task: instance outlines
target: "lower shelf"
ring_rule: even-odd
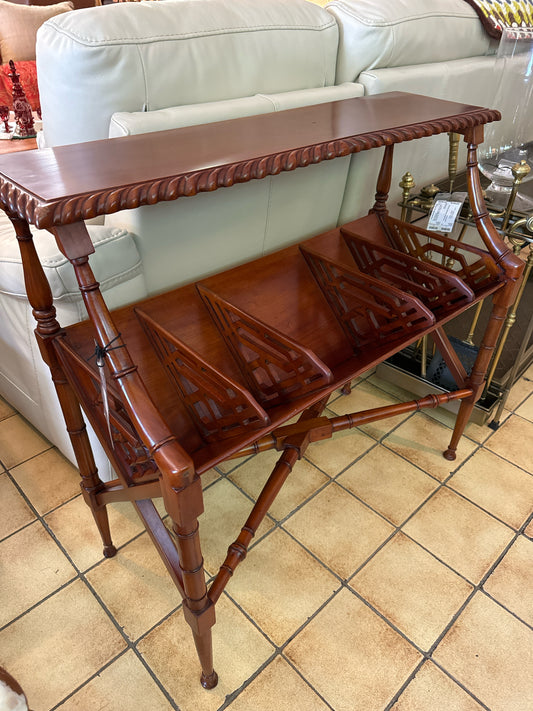
[[[499,270],[487,253],[424,230],[373,214],[340,228],[230,270],[113,312],[114,323],[157,409],[201,473],[247,446],[364,372],[446,322],[501,286]],[[105,373],[107,382],[113,383],[113,376],[93,366],[94,336],[92,324],[88,322],[66,328],[67,339],[58,338],[58,353],[85,409],[90,410],[105,439],[112,428],[124,447],[137,447],[118,394],[110,385],[111,425],[103,427],[100,377]],[[142,450],[138,458],[140,474],[145,470]]]

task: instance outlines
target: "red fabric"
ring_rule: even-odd
[[[37,74],[35,61],[20,61],[15,63],[17,73],[20,75],[20,81],[30,105],[35,112],[40,106],[40,101],[37,82]],[[10,73],[9,64],[4,64],[0,66],[0,105],[6,105],[12,108],[12,82],[9,76]]]

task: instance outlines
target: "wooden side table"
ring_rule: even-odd
[[[37,321],[36,333],[41,352],[51,371],[80,470],[83,491],[102,536],[105,556],[115,555],[105,505],[114,501],[132,500],[184,601],[184,615],[191,628],[202,670],[201,685],[211,689],[217,682],[212,655],[211,629],[215,621],[215,605],[281,487],[308,446],[343,429],[456,399],[462,402],[445,458],[454,459],[456,447],[482,388],[487,367],[508,308],[514,297],[523,266],[501,241],[485,209],[477,172],[476,147],[482,140],[484,123],[500,118],[496,111],[396,92],[206,125],[0,157],[0,204],[14,224],[23,259],[28,297]],[[374,205],[362,219],[231,270],[110,313],[91,270],[89,259],[94,250],[83,219],[208,191],[378,147],[385,147]],[[394,144],[454,130],[467,140],[470,201],[484,249],[474,248],[391,218],[387,210]],[[434,337],[458,386],[454,392],[332,418],[321,415],[328,398],[336,388],[347,387],[353,378],[429,332]],[[282,454],[211,585],[206,585],[197,524],[203,509],[201,475],[227,459],[277,449]],[[51,292],[33,244],[29,223],[50,230],[73,266],[90,320],[63,330],[56,321]],[[467,376],[442,328],[447,321],[485,297],[492,297],[492,313],[471,376]],[[97,475],[80,408],[95,429],[117,473],[118,480],[104,484]],[[161,495],[173,523],[171,536],[150,499]]]

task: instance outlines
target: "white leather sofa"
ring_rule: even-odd
[[[162,2],[122,3],[68,13],[46,22],[38,32],[37,61],[44,130],[41,143],[52,146],[201,123],[392,90],[402,90],[490,106],[495,47],[465,0],[408,0],[334,0],[324,8],[305,0],[166,0]],[[359,154],[252,183],[108,216],[104,224],[89,227],[96,245],[94,270],[112,307],[265,253],[360,215],[372,205],[378,156]],[[0,393],[70,458],[72,453],[47,374],[33,342],[31,311],[25,303],[21,270],[10,225],[0,223]],[[84,314],[70,270],[48,234],[37,234],[36,241],[52,278],[60,323],[67,325]],[[419,185],[444,176],[447,166],[447,139],[443,136],[422,141],[423,150],[415,157],[410,143],[400,147],[396,163],[398,175],[410,169]],[[99,447],[96,460],[104,477],[111,476]]]

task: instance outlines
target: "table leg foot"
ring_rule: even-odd
[[[447,460],[452,461],[456,460],[456,450],[454,449],[449,448],[443,453],[443,457]]]
[[[214,688],[218,683],[218,676],[214,670],[211,674],[207,675],[203,672],[200,679],[201,684],[203,688],[209,690]]]

